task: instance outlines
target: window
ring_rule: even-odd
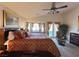
[[[42,33],[43,32],[45,31],[45,27],[44,23],[41,23],[40,25],[41,29],[40,27]]]
[[[49,24],[49,28],[48,33],[49,31],[49,36],[52,37],[54,33],[53,32],[53,24],[51,24],[53,23]]]
[[[28,23],[27,21],[27,27],[30,32],[45,32],[45,24],[43,23]]]
[[[28,27],[27,27],[30,32],[31,30],[31,23],[28,23]]]
[[[37,23],[33,23],[32,32],[39,32],[40,31],[40,27],[38,26],[41,25]]]

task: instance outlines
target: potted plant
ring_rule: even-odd
[[[61,24],[58,29],[60,30],[57,32],[57,34],[58,42],[63,45],[65,45],[65,43],[67,39],[68,26],[69,25],[63,24]]]

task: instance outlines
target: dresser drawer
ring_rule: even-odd
[[[74,44],[79,46],[79,34],[74,33],[70,33],[70,43]]]

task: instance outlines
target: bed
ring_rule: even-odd
[[[26,39],[21,39],[7,40],[5,43],[6,46],[7,44],[7,51],[11,52],[12,51],[27,51],[31,52],[42,51],[48,51],[53,55],[57,57],[61,56],[60,55],[60,53],[58,49],[52,39],[50,38],[46,35],[42,33],[43,34],[37,33],[33,33],[28,37],[24,38]]]

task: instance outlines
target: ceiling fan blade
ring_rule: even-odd
[[[52,2],[52,5],[50,9],[42,9],[45,10],[54,10],[55,6],[55,2]]]
[[[68,7],[66,4],[65,6],[58,7],[55,9],[59,9]]]
[[[50,9],[42,9],[45,10],[52,10]]]

